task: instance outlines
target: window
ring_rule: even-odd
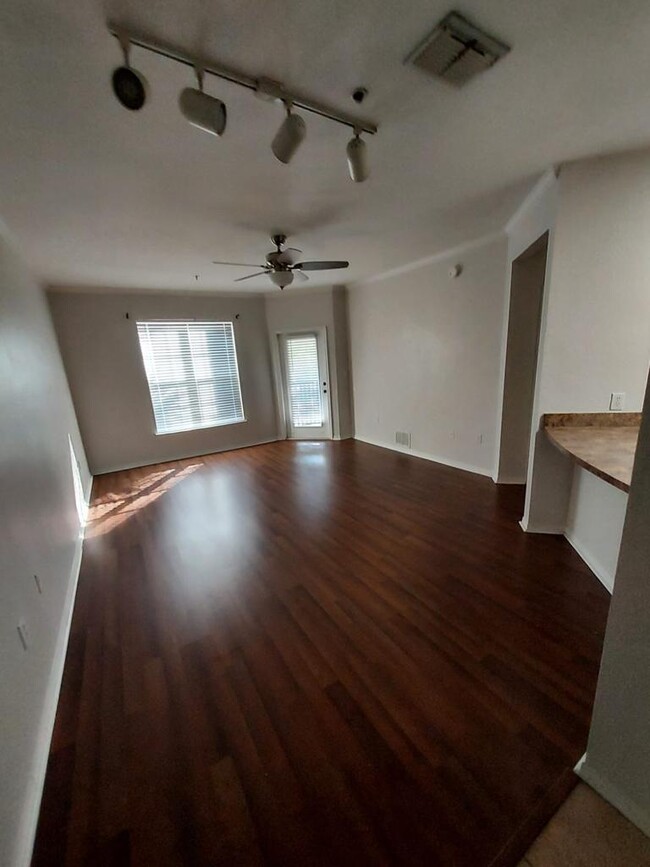
[[[166,321],[162,322],[137,322],[137,329],[155,419],[157,435],[241,422],[245,421],[242,402],[233,327],[231,322]]]
[[[72,473],[73,486],[76,508],[79,520],[80,528],[83,529],[87,519],[88,508],[81,478],[80,466],[76,456],[72,440],[70,435],[68,435],[69,448]]]
[[[317,337],[313,333],[302,335],[292,335],[286,338],[286,352],[290,416],[293,427],[321,427],[323,423],[318,358]]]

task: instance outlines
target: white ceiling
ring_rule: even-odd
[[[403,58],[455,3],[432,0],[158,0],[144,4],[129,0],[4,0],[0,12],[0,212],[35,271],[49,283],[127,288],[234,289],[241,269],[212,267],[212,258],[262,262],[271,230],[285,231],[308,258],[349,258],[349,272],[313,274],[313,285],[327,284],[344,273],[347,282],[368,277],[502,227],[541,172],[559,160],[650,144],[650,5],[646,0],[468,0],[458,9],[514,49],[491,71],[458,91],[403,64]],[[257,76],[265,75],[354,114],[351,89],[364,84],[371,92],[361,112],[381,126],[369,143],[372,175],[366,184],[353,184],[347,176],[344,151],[349,130],[307,114],[308,137],[289,167],[276,162],[268,146],[283,115],[277,106],[261,103],[243,89],[210,79],[206,89],[228,103],[227,134],[219,141],[188,126],[175,105],[180,88],[191,83],[190,71],[134,48],[132,62],[150,80],[151,98],[141,113],[130,113],[119,106],[110,92],[110,72],[120,61],[119,47],[103,26],[109,17],[191,52],[197,51]],[[264,277],[240,285],[242,292],[267,289]]]

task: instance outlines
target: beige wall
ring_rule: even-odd
[[[394,449],[396,430],[411,433],[411,452],[487,475],[493,472],[496,447],[496,428],[506,276],[506,239],[505,234],[387,278],[352,287],[349,297],[355,437]],[[463,273],[456,279],[449,278],[449,267],[459,262],[463,263]]]
[[[0,238],[0,601],[0,657],[3,666],[0,681],[0,865],[26,865],[29,860],[54,717],[81,550],[80,525],[75,503],[68,437],[72,438],[87,496],[91,482],[65,376],[44,294],[4,239]],[[18,622],[25,621],[29,636],[28,650],[23,650],[17,631]],[[38,593],[34,575],[39,575],[43,594]]]
[[[650,163],[650,152],[646,151],[582,161],[562,167],[559,178],[558,207],[549,265],[533,427],[537,428],[543,412],[591,412],[608,410],[610,391],[627,392],[626,410],[640,410],[650,357]],[[539,432],[534,434],[524,525],[531,530],[562,532],[566,529],[574,467]],[[574,504],[570,539],[588,562],[615,562],[625,503],[608,495],[601,480],[589,484],[589,496]],[[599,536],[599,552],[591,552],[590,529],[594,516],[605,532]],[[604,583],[612,585],[613,573],[599,574]]]
[[[160,294],[121,294],[97,292],[58,292],[49,293],[51,310],[76,409],[89,463],[93,472],[98,473],[235,448],[276,439],[277,421],[263,298]],[[233,321],[234,326],[246,423],[157,436],[136,331],[136,320],[176,318]]]

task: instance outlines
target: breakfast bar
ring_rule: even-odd
[[[606,412],[602,413],[553,413],[544,415],[542,424],[550,441],[562,452],[568,455],[580,466],[621,490],[625,492],[629,491],[642,413]]]

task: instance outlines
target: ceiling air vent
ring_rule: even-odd
[[[443,79],[459,87],[463,85],[477,74],[489,68],[511,50],[508,46],[483,32],[458,13],[451,12],[440,22],[434,30],[406,59],[405,63],[410,63],[430,74]]]

